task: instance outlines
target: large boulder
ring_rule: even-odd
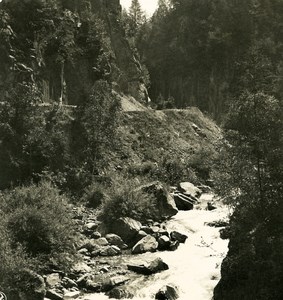
[[[189,182],[180,182],[178,186],[178,190],[187,195],[189,195],[195,198],[197,198],[201,195],[202,191],[197,187],[193,184]]]
[[[187,211],[188,210],[192,210],[194,208],[194,204],[196,203],[195,199],[191,198],[191,196],[188,197],[188,196],[181,193],[174,193],[174,199],[176,206],[179,210],[183,210]]]
[[[115,222],[113,223],[112,228],[112,232],[120,236],[124,242],[125,241],[127,243],[132,242],[132,241],[136,236],[140,230],[140,229],[142,225],[141,223],[131,218],[127,217],[122,217],[124,218],[120,218]]]
[[[145,193],[152,195],[153,195],[156,203],[157,209],[159,215],[157,217],[162,219],[171,217],[177,214],[178,210],[175,203],[173,198],[172,197],[163,185],[158,181],[156,181],[139,187],[139,189]]]
[[[155,252],[158,247],[158,243],[156,239],[153,236],[147,235],[139,241],[137,243],[132,249],[132,253],[134,254],[138,254],[148,252]]]
[[[169,268],[167,264],[160,258],[157,258],[149,262],[140,263],[134,264],[129,264],[127,265],[128,269],[137,273],[145,275],[149,275],[163,271],[168,270]]]
[[[168,284],[159,290],[155,297],[155,299],[162,300],[174,300],[178,299],[180,295],[179,292],[178,287],[172,284]]]

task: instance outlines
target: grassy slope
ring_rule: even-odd
[[[139,103],[135,106],[134,100],[126,101],[123,98],[122,105],[123,111],[119,128],[120,144],[118,145],[115,159],[116,163],[120,163],[124,166],[126,165],[137,164],[148,161],[159,162],[165,157],[176,158],[185,163],[194,156],[202,152],[213,151],[215,142],[221,137],[221,132],[218,126],[198,109],[194,107],[181,110],[174,109],[170,110],[156,111],[152,109],[143,107]],[[194,123],[201,130],[199,131],[194,130]]]

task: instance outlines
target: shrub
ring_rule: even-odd
[[[95,182],[92,182],[85,190],[85,192],[82,198],[83,201],[87,207],[93,208],[97,208],[101,205],[103,200],[105,197],[105,186],[103,186],[103,184]]]
[[[189,181],[193,183],[197,183],[198,179],[193,169],[192,169],[188,167],[186,162],[183,162],[178,159],[167,156],[166,155],[161,162],[160,173],[161,178],[166,182],[170,184],[176,184],[182,181]]]
[[[33,258],[43,267],[50,265],[65,267],[69,264],[69,253],[71,256],[73,249],[73,242],[74,234],[72,230],[72,226],[67,200],[63,195],[60,195],[59,190],[47,182],[42,182],[37,185],[33,184],[27,187],[18,187],[11,191],[4,192],[0,195],[1,201],[0,206],[1,214],[5,217],[1,218],[1,223],[9,239],[13,252],[19,247],[22,248],[29,257]]]
[[[134,164],[130,166],[129,166],[128,170],[129,174],[136,176],[137,175],[144,176],[148,176],[154,178],[158,175],[159,172],[157,164],[149,161],[139,164]]]
[[[149,219],[154,219],[156,208],[155,203],[155,199],[150,195],[144,193],[140,190],[136,189],[135,182],[124,179],[123,181],[121,180],[115,182],[108,191],[108,197],[105,198],[103,202],[102,213],[102,217],[108,224],[121,217],[130,217],[137,220],[142,221]]]

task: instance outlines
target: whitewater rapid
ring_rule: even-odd
[[[189,236],[185,244],[181,244],[177,250],[173,252],[167,251],[163,252],[149,253],[138,255],[131,255],[122,259],[121,263],[125,264],[159,257],[163,259],[169,266],[169,270],[150,276],[140,276],[128,284],[135,290],[135,295],[134,299],[139,300],[154,299],[155,295],[161,288],[167,284],[174,284],[179,288],[180,296],[179,300],[211,300],[213,295],[213,290],[220,279],[220,271],[221,263],[227,252],[228,248],[228,241],[220,239],[219,232],[220,228],[211,227],[206,225],[206,223],[226,219],[229,213],[227,207],[221,205],[218,209],[211,211],[205,210],[206,204],[212,197],[212,195],[204,194],[200,199],[202,204],[194,210],[188,211],[181,211],[174,217],[165,224],[169,231],[176,230]],[[99,300],[110,299],[102,294],[88,294],[81,299],[86,300]]]

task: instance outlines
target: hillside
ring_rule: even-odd
[[[197,177],[201,180],[209,179],[209,169],[212,163],[212,159],[215,155],[215,146],[221,137],[221,130],[212,119],[205,115],[197,107],[192,107],[185,109],[178,109],[156,110],[146,107],[131,97],[122,96],[122,112],[120,118],[118,130],[119,141],[117,145],[117,149],[110,155],[115,164],[120,166],[125,169],[145,168],[150,164],[153,169],[167,166],[172,172],[181,173],[174,175],[182,177],[182,171],[189,174],[198,173],[196,178],[193,174],[192,180],[197,180]]]

